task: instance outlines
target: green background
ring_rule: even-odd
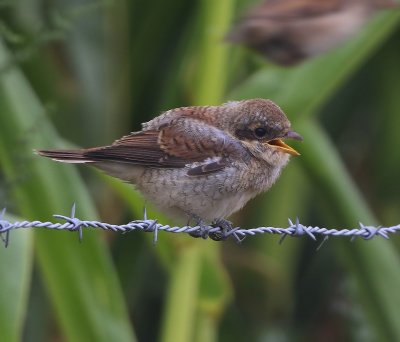
[[[400,223],[400,152],[400,47],[399,10],[378,14],[351,41],[323,56],[289,69],[277,67],[241,47],[228,45],[222,38],[251,1],[237,0],[60,1],[20,0],[0,2],[0,204],[13,214],[7,219],[52,220],[52,214],[69,214],[72,203],[76,202],[78,218],[113,223],[125,223],[142,217],[144,201],[131,187],[88,168],[55,163],[32,154],[32,149],[108,144],[166,110],[178,106],[219,104],[229,100],[263,97],[272,99],[287,113],[295,130],[303,135],[305,142],[294,144],[303,156],[293,158],[272,190],[260,196],[231,218],[235,224],[244,228],[263,226],[287,227],[287,218],[299,218],[303,224],[337,228],[353,228],[359,223],[390,226]],[[378,237],[369,241],[332,238],[317,252],[318,243],[305,238],[287,238],[281,246],[277,236],[248,237],[241,246],[229,241],[220,243],[160,232],[158,244],[153,247],[151,235],[138,232],[126,234],[84,231],[83,243],[79,244],[77,234],[39,230],[20,230],[12,233],[8,249],[0,247],[0,340],[5,341],[274,341],[377,341],[400,341],[400,275],[399,240],[395,235],[388,241]],[[165,223],[171,222],[148,205],[148,215]]]

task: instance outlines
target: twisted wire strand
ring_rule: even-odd
[[[82,241],[83,233],[83,228],[93,228],[97,229],[110,230],[114,232],[127,232],[139,230],[145,232],[153,233],[153,241],[155,244],[158,240],[158,233],[161,231],[172,233],[182,233],[193,234],[201,232],[199,236],[204,238],[217,234],[221,237],[217,240],[224,240],[230,237],[234,238],[239,242],[243,240],[246,236],[253,236],[259,234],[277,234],[282,236],[281,242],[287,236],[297,237],[302,236],[307,236],[313,240],[317,240],[317,236],[323,236],[323,240],[319,248],[330,236],[355,238],[358,237],[368,240],[378,236],[389,239],[389,234],[397,233],[400,229],[400,224],[395,226],[387,227],[379,227],[369,226],[359,223],[359,228],[347,229],[335,229],[313,226],[306,226],[300,223],[298,218],[295,222],[289,219],[289,226],[286,228],[272,227],[262,227],[246,229],[236,227],[226,230],[216,225],[202,226],[182,226],[184,227],[165,225],[161,224],[154,220],[147,219],[146,209],[143,220],[137,220],[121,225],[111,224],[97,221],[85,220],[81,220],[75,216],[76,209],[75,204],[72,207],[71,216],[57,215],[52,216],[59,219],[64,222],[34,221],[21,221],[11,222],[4,219],[5,209],[0,213],[0,237],[6,248],[9,244],[10,236],[10,232],[15,229],[32,228],[43,228],[57,230],[65,230],[78,232],[79,240]]]

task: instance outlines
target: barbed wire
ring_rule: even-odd
[[[9,244],[11,231],[16,229],[29,228],[41,228],[57,230],[64,230],[78,232],[79,241],[82,241],[83,235],[83,228],[94,228],[124,233],[138,230],[153,233],[153,241],[155,244],[158,240],[158,233],[161,231],[172,233],[186,233],[194,237],[211,238],[218,241],[225,240],[232,236],[237,242],[241,242],[246,236],[253,236],[257,234],[277,234],[282,236],[281,243],[286,236],[294,237],[307,236],[316,242],[318,235],[322,236],[323,240],[317,249],[331,236],[342,237],[351,237],[352,240],[358,237],[368,240],[378,236],[389,239],[389,234],[397,233],[400,229],[400,224],[395,226],[387,227],[380,227],[369,226],[359,223],[359,228],[347,229],[335,229],[313,226],[306,226],[300,223],[298,218],[293,222],[290,218],[288,228],[264,227],[245,229],[239,227],[227,226],[228,221],[222,221],[222,224],[217,223],[210,225],[183,226],[183,227],[159,224],[157,220],[152,220],[147,218],[146,210],[144,210],[144,219],[132,221],[126,224],[119,225],[89,220],[81,220],[75,216],[76,208],[75,203],[72,207],[70,216],[58,215],[52,216],[65,222],[56,223],[47,221],[19,221],[11,222],[4,219],[5,209],[0,213],[0,237],[6,248]]]

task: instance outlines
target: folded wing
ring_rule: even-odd
[[[200,175],[219,171],[230,164],[230,160],[237,158],[245,158],[246,154],[243,145],[236,139],[215,127],[195,119],[191,120],[186,119],[181,122],[175,121],[173,125],[165,126],[157,130],[150,130],[133,133],[115,141],[112,145],[101,147],[79,150],[41,150],[37,151],[40,155],[64,162],[77,163],[86,163],[108,161],[127,163],[148,167],[163,168],[181,168],[196,162],[193,170],[188,172],[189,175]]]

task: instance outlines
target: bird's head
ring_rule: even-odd
[[[253,99],[228,103],[225,105],[231,107],[229,111],[224,111],[226,116],[222,121],[225,129],[232,135],[241,141],[255,157],[260,158],[273,165],[285,164],[287,162],[289,155],[296,156],[301,154],[285,143],[284,139],[302,140],[301,136],[291,129],[290,123],[283,111],[276,104],[269,100],[261,99]]]

